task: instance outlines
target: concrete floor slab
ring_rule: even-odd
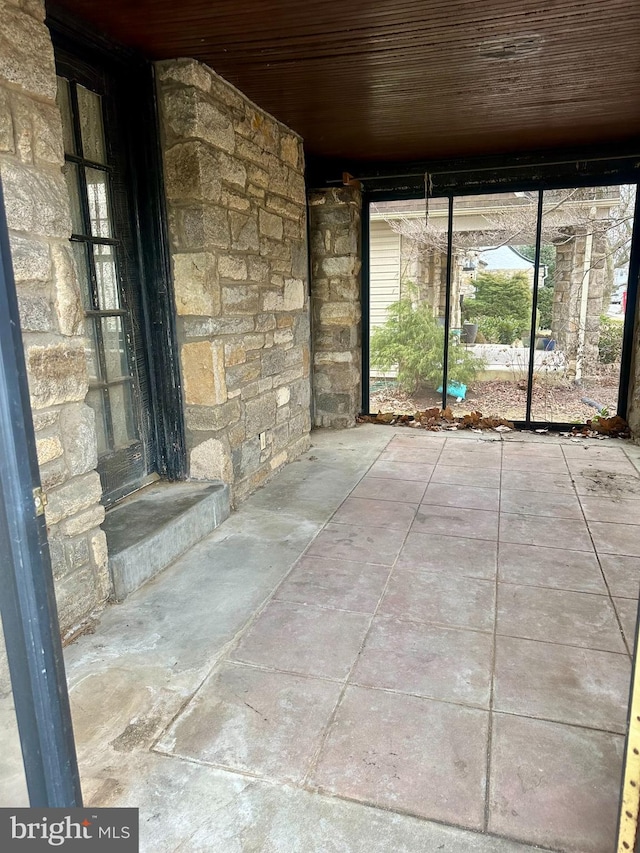
[[[494,622],[495,598],[495,582],[471,578],[453,578],[436,573],[417,573],[403,572],[391,577],[379,609],[380,614],[417,621],[482,631],[492,631]]]
[[[492,637],[475,632],[436,626],[384,617],[378,617],[373,620],[372,626],[351,677],[353,683],[364,686],[384,688],[427,698],[438,699],[485,708],[489,707],[491,680]]]
[[[618,735],[513,716],[494,714],[492,737],[492,769],[489,830],[503,834],[529,838],[532,842],[573,853],[604,853],[613,849],[616,825],[620,782],[620,766],[624,739]]]
[[[276,592],[276,599],[320,606],[373,614],[377,606],[390,572],[390,568],[371,564],[359,563],[309,556],[303,556]]]
[[[561,589],[583,592],[590,592],[606,595],[607,591],[599,561],[595,554],[534,545],[513,544],[502,542],[500,546],[498,561],[498,571],[500,582]],[[637,576],[640,578],[640,567]]]
[[[321,790],[384,807],[398,809],[427,817],[476,829],[483,829],[484,818],[488,713],[480,710],[403,695],[349,686],[340,705],[312,778]]]
[[[495,579],[497,559],[497,543],[489,541],[416,532],[411,531],[407,537],[394,567],[396,573],[407,571],[419,571],[437,572],[450,578],[467,577],[489,580]]]
[[[349,497],[341,505],[332,518],[332,522],[345,524],[360,525],[364,523],[368,526],[398,530],[406,533],[413,522],[419,504],[394,501],[378,500],[370,498]]]
[[[640,587],[640,558],[602,554],[599,558],[603,573],[612,596],[623,598],[638,599]]]
[[[484,510],[444,506],[436,506],[423,503],[419,508],[411,531],[429,534],[449,535],[453,537],[463,537],[496,541],[498,534],[498,513]]]
[[[155,746],[157,750],[190,759],[287,782],[302,782],[320,745],[322,734],[340,695],[341,685],[330,682],[225,662],[207,679],[174,723]]]
[[[554,589],[498,583],[497,633],[503,635],[615,652],[624,652],[624,647],[612,604],[608,596]]]
[[[325,678],[341,680],[346,678],[358,654],[370,622],[370,615],[303,605],[286,601],[273,600],[267,605],[247,631],[232,654],[232,659],[243,662],[285,671]]]
[[[430,482],[423,498],[422,503],[430,505],[447,506],[474,509],[480,509],[498,511],[500,502],[500,492],[498,488],[476,487],[469,485],[447,484],[434,482]]]
[[[493,706],[495,710],[625,734],[630,671],[630,663],[627,655],[499,636],[496,639],[496,656]]]
[[[547,495],[556,508],[575,504],[575,494],[630,500],[640,497],[639,477],[618,471],[626,460],[638,471],[640,450],[620,441],[590,441],[522,433],[440,433],[365,425],[352,430],[314,433],[312,449],[259,490],[217,530],[123,603],[105,610],[94,629],[65,650],[85,798],[92,805],[134,805],[141,809],[141,853],[259,853],[380,853],[428,850],[524,853],[535,842],[572,852],[607,853],[612,849],[621,758],[624,700],[623,676],[635,632],[638,556],[599,554],[565,546],[607,522],[531,514],[527,532],[539,545],[470,537],[487,531],[482,519],[496,511],[447,504],[446,490],[440,490],[442,503],[421,505],[444,529],[383,529],[378,522],[406,512],[379,504],[419,505],[431,483],[463,487],[450,492],[460,502],[474,489],[533,491],[536,510]],[[7,725],[10,698],[0,704],[0,764],[14,788],[0,782],[0,803],[21,805],[16,742]],[[512,468],[541,460],[562,462],[562,456],[589,476],[552,473]],[[403,465],[403,477],[370,475],[382,452],[385,465]],[[495,588],[499,580],[501,608],[496,632]],[[487,778],[494,794],[486,828]],[[510,639],[501,632],[506,627],[531,639]],[[344,503],[344,522],[329,521]],[[578,452],[600,465],[594,473]],[[494,637],[499,649],[494,673]]]

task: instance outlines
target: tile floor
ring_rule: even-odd
[[[500,440],[495,441],[395,430],[385,449],[315,538],[278,588],[156,744],[155,751],[396,811],[574,853],[610,853],[615,835],[630,667],[640,576],[640,478],[623,450],[594,442]]]

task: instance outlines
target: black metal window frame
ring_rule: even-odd
[[[121,279],[119,255],[123,248],[121,240],[116,236],[110,238],[93,235],[86,177],[86,167],[102,172],[109,176],[113,175],[113,166],[85,158],[77,90],[78,82],[71,78],[68,82],[75,149],[77,154],[65,153],[65,161],[78,167],[80,211],[83,226],[82,233],[72,233],[70,240],[83,246],[84,258],[88,270],[90,307],[85,308],[85,314],[91,321],[96,340],[96,352],[100,377],[90,380],[88,389],[101,391],[105,418],[104,424],[109,452],[114,452],[114,433],[110,399],[108,389],[112,386],[128,383],[132,399],[137,397],[135,379],[135,350],[131,345],[127,346],[128,373],[116,379],[109,379],[107,370],[101,318],[120,317],[127,342],[131,341],[132,333],[128,323],[128,313],[125,308],[101,309],[99,302],[94,246],[109,246],[117,250],[113,257],[117,281]],[[112,181],[107,181],[108,210],[110,214],[114,211],[112,192]],[[136,431],[139,436],[144,428],[137,417]],[[114,235],[117,234],[118,222],[113,219]],[[134,406],[134,418],[139,412],[139,406]]]
[[[600,160],[583,162],[584,170],[569,178],[565,162],[538,167],[536,176],[530,175],[530,170],[501,173],[497,166],[487,167],[486,174],[482,170],[425,172],[420,176],[421,186],[415,174],[396,177],[378,175],[365,180],[363,190],[362,240],[363,254],[361,295],[362,303],[362,413],[370,414],[370,275],[369,249],[370,207],[372,202],[424,199],[426,195],[425,186],[430,185],[429,198],[446,198],[448,227],[444,340],[449,341],[452,274],[452,231],[454,198],[511,191],[534,191],[538,193],[534,269],[534,288],[532,306],[532,329],[535,325],[539,279],[542,205],[545,190],[571,189],[578,187],[614,186],[626,183],[636,185],[636,193],[630,257],[618,396],[618,414],[627,419],[640,272],[640,165],[637,158],[632,161],[625,159],[618,163],[610,159],[610,168],[604,168]],[[533,421],[531,414],[534,364],[531,348],[527,376],[527,394],[525,419],[513,422],[519,428],[564,431],[576,428],[576,422]],[[447,406],[448,345],[443,352],[442,409]],[[535,346],[533,335],[529,347]],[[539,175],[548,172],[545,178]]]
[[[171,268],[154,69],[153,64],[136,52],[112,41],[59,8],[49,7],[46,22],[52,36],[54,49],[89,65],[99,63],[119,81],[118,101],[126,140],[128,179],[131,183],[131,193],[134,248],[140,271],[142,316],[149,382],[149,402],[155,450],[155,467],[158,474],[168,480],[183,480],[186,476],[186,446],[181,374],[177,341],[175,301]],[[81,157],[83,164],[107,172],[105,165]],[[118,242],[103,238],[91,238],[94,244],[113,245]],[[74,235],[72,240],[77,243],[86,242],[86,235]],[[78,163],[75,157],[69,157],[69,162]]]

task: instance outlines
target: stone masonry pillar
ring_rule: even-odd
[[[309,196],[310,247],[312,268],[311,282],[314,409],[314,425],[318,427],[343,428],[353,426],[361,405],[361,247],[360,230],[362,201],[360,190],[354,187],[342,187],[335,189],[312,191]]]

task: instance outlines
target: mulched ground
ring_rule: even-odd
[[[616,414],[618,393],[618,371],[603,370],[602,376],[579,387],[567,381],[560,384],[545,385],[538,378],[534,383],[532,418],[537,421],[572,422],[582,423],[598,414],[597,409],[581,401],[587,398],[606,408],[609,416]],[[480,411],[486,416],[502,417],[511,420],[523,420],[525,415],[526,397],[526,382],[489,381],[476,384],[468,390],[466,398],[461,404],[449,397],[448,403],[454,415],[459,416],[474,410]],[[411,396],[404,393],[390,383],[387,387],[376,391],[371,396],[371,413],[388,412],[413,414],[416,410],[422,410],[441,405],[441,396],[433,392],[419,392]]]

